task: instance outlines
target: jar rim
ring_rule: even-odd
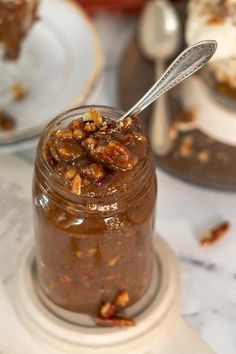
[[[117,109],[113,107],[102,105],[84,105],[67,110],[55,117],[45,128],[42,134],[38,145],[37,154],[41,163],[42,168],[40,169],[46,179],[49,179],[55,190],[62,192],[64,197],[66,196],[67,200],[71,202],[76,204],[80,204],[86,202],[92,201],[96,200],[96,202],[100,201],[105,202],[105,200],[108,202],[112,200],[118,194],[112,194],[104,197],[98,196],[78,196],[71,193],[65,186],[62,181],[49,164],[45,158],[45,156],[43,153],[45,144],[49,135],[53,129],[55,129],[60,126],[60,124],[70,118],[73,119],[78,118],[88,111],[92,107],[99,110],[103,115],[105,110],[110,115],[107,116],[111,119],[115,118],[110,116],[111,113],[116,113],[117,119],[125,113],[121,110]],[[145,159],[147,160],[140,161],[138,168],[134,177],[140,179],[140,183],[145,177],[148,172],[148,166],[150,163],[149,159]],[[130,191],[123,192],[119,194],[125,198],[129,198]],[[39,162],[36,158],[36,163],[39,168]],[[147,153],[148,155],[150,151],[150,144]],[[146,173],[143,174],[143,172],[146,168]],[[62,194],[59,192],[58,195]],[[142,176],[143,178],[139,177]]]

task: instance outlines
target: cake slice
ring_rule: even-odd
[[[3,55],[5,59],[11,60],[15,60],[19,56],[21,44],[22,41],[27,34],[33,24],[37,19],[37,9],[39,0],[0,0],[0,43],[3,48]]]

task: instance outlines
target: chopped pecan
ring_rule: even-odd
[[[123,124],[122,128],[126,130],[126,129],[130,129],[133,125],[133,123],[134,123],[132,118],[130,117],[125,118],[122,122],[123,122]]]
[[[204,232],[200,237],[200,241],[199,241],[202,246],[210,246],[222,238],[226,233],[229,230],[230,226],[229,222],[226,221],[219,224],[213,228],[208,231]]]
[[[95,123],[91,122],[87,122],[85,125],[84,130],[87,132],[95,132],[97,129],[97,125],[96,127]]]
[[[103,133],[107,131],[108,127],[107,121],[103,121],[102,126],[99,131],[100,133],[103,132]]]
[[[120,137],[120,139],[121,143],[125,145],[126,146],[127,146],[133,143],[134,141],[134,136],[132,134],[128,134],[122,137]]]
[[[81,128],[76,128],[73,133],[74,138],[79,141],[83,140],[86,136],[86,132]]]
[[[114,316],[107,318],[101,317],[103,316],[98,316],[96,319],[96,323],[98,326],[109,327],[122,327],[133,326],[135,325],[135,321],[131,318],[126,318],[122,317]]]
[[[59,146],[57,151],[61,158],[62,158],[67,161],[71,161],[77,159],[82,156],[83,152],[82,148],[78,145],[73,145],[63,144]]]
[[[118,261],[119,261],[121,257],[122,256],[118,255],[116,256],[109,261],[108,263],[109,267],[111,267],[115,266]]]
[[[92,108],[90,112],[92,117],[93,121],[98,128],[102,126],[103,122],[103,120],[100,112],[93,108]]]
[[[71,189],[72,193],[79,195],[81,194],[81,188],[82,180],[79,173],[77,173],[73,180],[72,186]]]
[[[120,121],[118,124],[118,128],[121,129],[125,126],[124,125],[123,121]]]
[[[66,180],[71,181],[72,181],[77,173],[77,169],[75,168],[70,168],[65,174],[64,176]]]
[[[76,120],[72,120],[69,124],[69,128],[74,131],[75,129],[82,128],[83,126],[82,122],[78,119],[74,119]]]
[[[146,137],[141,134],[137,133],[135,133],[134,136],[136,140],[143,142],[147,142],[147,141]]]
[[[110,302],[107,302],[103,305],[102,306],[100,310],[100,315],[104,318],[108,318],[113,316],[116,311],[116,309],[115,305]]]
[[[82,144],[87,151],[91,153],[92,149],[93,151],[94,149],[97,145],[97,141],[96,139],[92,137],[89,137],[85,139],[82,143]]]
[[[192,137],[190,136],[185,136],[182,140],[180,147],[180,153],[183,158],[188,158],[192,156],[193,150],[194,141]]]
[[[209,160],[210,156],[208,151],[207,150],[203,150],[199,152],[197,156],[198,160],[204,163],[207,163]]]
[[[55,161],[59,162],[61,158],[60,157],[56,149],[56,146],[53,144],[48,144],[48,146],[50,153],[52,157]]]
[[[78,249],[75,253],[76,257],[80,259],[81,257],[82,259],[82,252],[79,250]]]
[[[125,290],[121,291],[118,295],[116,300],[116,304],[121,307],[125,307],[128,304],[129,300],[129,296],[127,290]]]
[[[82,118],[84,122],[89,122],[93,121],[93,118],[91,112],[86,112],[83,116]]]
[[[73,138],[73,134],[71,130],[67,129],[69,130],[58,130],[56,133],[56,137],[60,140],[69,140]]]
[[[122,144],[117,141],[110,140],[106,146],[100,146],[98,145],[94,150],[93,149],[91,154],[94,158],[100,162],[104,163],[111,167],[116,169],[129,170],[133,168],[136,164],[137,163],[137,159],[131,155],[130,151]]]
[[[95,180],[102,180],[100,179],[104,178],[105,174],[103,167],[101,164],[97,164],[93,163],[85,166],[82,170],[82,174],[90,179]]]
[[[11,90],[14,97],[15,101],[19,101],[23,99],[28,93],[28,89],[23,85],[20,83],[14,83],[16,84],[12,85]]]

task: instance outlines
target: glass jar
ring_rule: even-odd
[[[139,162],[136,169],[127,173],[126,190],[121,193],[110,194],[104,198],[96,197],[86,197],[74,195],[67,189],[63,185],[44,157],[44,147],[49,135],[53,130],[65,127],[72,120],[80,117],[91,108],[87,106],[74,109],[66,112],[53,120],[46,128],[40,140],[37,151],[33,184],[33,195],[34,219],[36,242],[36,258],[37,274],[40,288],[49,300],[64,309],[80,313],[97,314],[102,303],[114,301],[120,291],[127,291],[129,296],[129,305],[133,304],[142,296],[149,285],[151,280],[154,261],[153,247],[152,243],[153,239],[156,195],[157,192],[155,170],[150,146],[145,160]],[[121,116],[123,112],[107,107],[99,106],[95,108],[101,112],[102,116],[116,119]]]

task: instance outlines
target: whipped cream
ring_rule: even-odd
[[[236,59],[232,58],[230,59],[222,60],[210,63],[209,65],[209,69],[210,71],[213,75],[216,80],[216,81],[228,84],[230,86],[233,88],[236,88]]]
[[[211,60],[211,62],[234,57],[236,58],[236,0],[190,0],[188,7],[188,13],[185,36],[187,44],[191,45],[199,41],[207,39],[215,39],[218,43],[218,48],[216,53]]]

